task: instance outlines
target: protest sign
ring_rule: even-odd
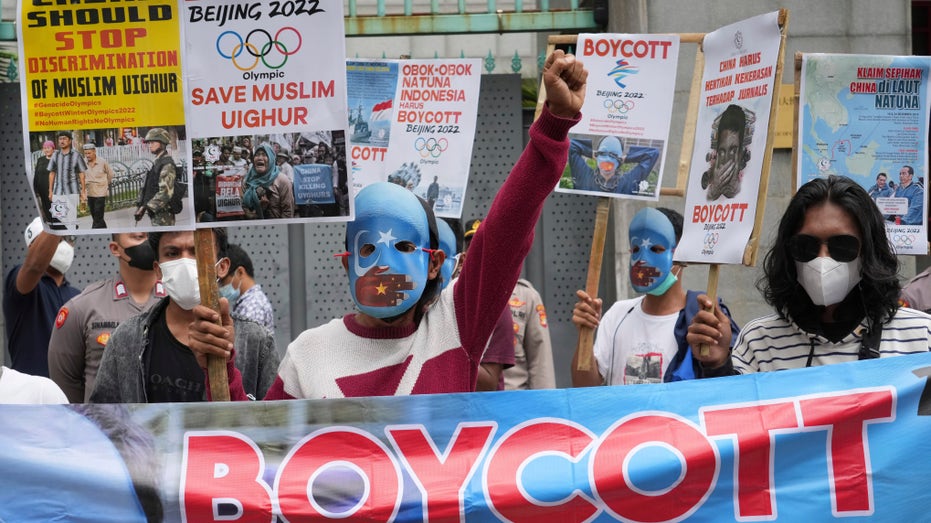
[[[385,156],[389,143],[397,90],[399,60],[365,61],[346,60],[349,115],[348,123],[350,150],[350,160],[353,184],[353,194],[370,183],[385,181],[384,164]]]
[[[671,119],[679,48],[679,35],[619,34],[579,34],[576,53],[589,72],[581,121],[572,129],[568,165],[556,191],[623,198],[654,200],[659,198]]]
[[[931,58],[914,56],[848,55],[834,54],[803,54],[800,74],[797,181],[799,185],[816,178],[837,175],[849,177],[870,193],[886,221],[887,234],[898,254],[927,255],[927,193],[924,188],[927,180],[929,112],[928,74],[931,67]]]
[[[23,132],[26,170],[40,213],[46,225],[73,234],[143,230],[193,224],[193,211],[186,172],[187,156],[180,36],[181,14],[176,1],[131,6],[114,0],[89,4],[23,2],[18,13],[19,46],[22,59],[21,91],[24,119]],[[159,176],[167,187],[177,188],[183,195],[172,200],[166,189],[158,189]],[[162,143],[166,152],[159,153],[143,141],[148,137]]]
[[[210,172],[229,175],[229,170],[245,166],[240,214],[223,212],[222,220],[239,219],[243,222],[280,223],[315,221],[345,221],[350,218],[349,181],[345,158],[346,79],[342,4],[328,3],[325,10],[319,3],[260,1],[248,5],[206,4],[198,0],[188,0],[183,3],[185,18],[185,87],[188,94],[188,127],[193,150],[202,153]],[[341,195],[326,206],[294,205],[293,171],[296,166],[319,163],[334,166],[339,171],[335,191]],[[203,180],[195,185],[198,226],[210,227],[222,212],[197,193],[214,193],[215,180]],[[320,45],[325,43],[328,52],[319,53]]]
[[[644,386],[267,402],[41,406],[0,405],[4,426],[0,437],[0,520],[26,522],[54,520],[97,521],[102,513],[122,522],[141,521],[157,507],[163,509],[165,521],[300,521],[649,521],[653,522],[820,521],[854,518],[858,521],[923,521],[931,498],[926,485],[930,458],[924,451],[931,422],[928,386],[931,354],[918,354],[787,371]]]
[[[754,231],[759,230],[763,204],[771,154],[771,138],[769,134],[776,80],[781,70],[784,36],[780,27],[780,16],[788,16],[783,12],[772,12],[732,24],[705,35],[702,46],[705,63],[701,84],[702,94],[698,113],[685,206],[683,234],[675,254],[676,261],[715,263],[752,263],[758,241],[750,242]]]

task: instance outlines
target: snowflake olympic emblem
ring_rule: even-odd
[[[743,36],[741,31],[737,31],[734,36],[734,44],[737,49],[742,49],[743,43]]]

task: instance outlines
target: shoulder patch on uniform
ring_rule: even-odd
[[[161,281],[157,281],[155,287],[155,295],[160,298],[163,297],[167,296],[167,293],[163,284]]]
[[[536,311],[539,317],[539,322],[542,327],[547,327],[547,318],[545,308],[543,304],[538,304],[536,307]]]
[[[59,311],[56,317],[55,322],[56,329],[60,329],[63,325],[68,317],[69,311],[67,307],[62,307]]]
[[[97,343],[102,346],[106,346],[110,336],[110,332],[106,332],[99,334],[96,339]]]
[[[523,306],[527,303],[518,298],[517,296],[512,296],[508,303],[510,307],[514,308],[518,308]]]
[[[125,298],[129,295],[125,285],[122,281],[115,282],[114,291],[114,295],[116,299],[120,299]]]

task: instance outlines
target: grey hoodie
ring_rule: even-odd
[[[90,403],[146,403],[144,355],[151,342],[150,330],[156,319],[164,313],[170,298],[165,298],[147,311],[123,322],[113,332],[107,343],[97,376],[96,384],[90,399]],[[236,367],[241,371],[245,393],[261,399],[276,378],[279,362],[279,356],[276,350],[273,334],[263,326],[253,321],[234,319],[235,338],[234,343]]]

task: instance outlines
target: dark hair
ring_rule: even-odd
[[[444,217],[439,219],[443,219],[450,227],[454,233],[456,250],[461,253],[463,250],[463,239],[462,234],[461,223],[460,219],[454,218],[446,218]]]
[[[722,115],[718,125],[717,136],[720,137],[724,130],[729,130],[737,133],[739,137],[739,142],[738,146],[742,149],[744,140],[746,124],[746,115],[743,109],[739,106],[731,104],[725,110]]]
[[[655,209],[663,214],[664,214],[671,223],[674,229],[676,244],[678,244],[682,235],[684,218],[680,213],[672,209],[663,207],[659,207]]]
[[[227,234],[225,228],[212,228],[215,242],[216,256],[217,260],[227,256],[229,246]],[[167,231],[163,232],[148,232],[148,241],[154,252],[157,260],[158,259],[160,239],[163,234],[168,234],[185,231]]]
[[[908,165],[903,165],[903,168],[907,169],[910,175],[914,176],[914,170],[912,166]]]
[[[844,209],[857,225],[861,236],[860,263],[861,280],[859,285],[864,313],[873,322],[882,322],[892,317],[897,309],[900,286],[897,276],[898,260],[887,239],[883,217],[865,190],[847,177],[832,175],[825,179],[821,178],[812,180],[802,186],[791,200],[780,221],[775,242],[765,257],[763,264],[764,276],[756,283],[765,300],[785,319],[803,308],[798,296],[808,297],[797,281],[796,265],[786,249],[790,239],[802,228],[808,209],[830,202]]]
[[[254,278],[254,269],[252,261],[246,252],[237,244],[229,244],[226,257],[228,257],[230,261],[230,265],[228,274],[232,274],[238,267],[243,267],[246,273],[250,278]]]
[[[160,493],[159,481],[160,475],[160,458],[153,435],[144,427],[133,420],[127,406],[118,404],[75,404],[68,407],[94,423],[110,440],[121,456],[130,475],[135,493],[148,521],[152,523],[164,521],[164,508]]]

